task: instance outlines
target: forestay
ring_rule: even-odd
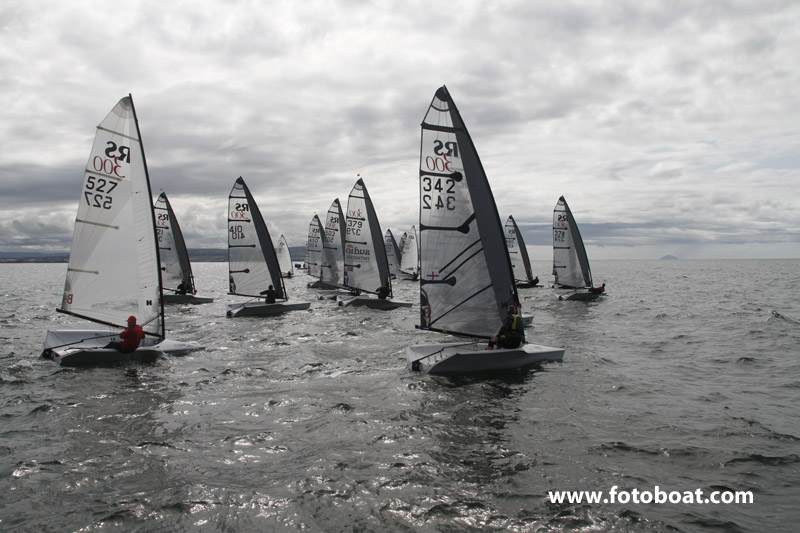
[[[388,263],[382,238],[382,232],[374,208],[363,180],[359,178],[350,193],[347,206],[344,261],[345,267],[345,285],[362,291],[376,293],[380,287],[386,287],[390,290],[387,296],[391,297],[391,285],[389,277]]]
[[[292,276],[294,271],[288,243],[284,235],[282,233],[280,236],[276,253],[282,274]]]
[[[323,257],[323,238],[324,232],[319,217],[315,214],[310,222],[305,256],[305,262],[307,269],[307,274],[318,280],[320,279]]]
[[[187,289],[187,293],[192,295],[196,292],[187,248],[179,224],[165,192],[161,192],[154,206],[161,270],[162,282],[164,289],[176,290],[182,282]]]
[[[515,221],[513,216],[509,216],[504,227],[507,247],[514,275],[515,281],[529,283],[533,283],[533,276],[529,256],[523,238]]]
[[[161,283],[151,191],[133,100],[128,96],[120,100],[98,127],[86,169],[75,224],[63,296],[59,311],[108,325],[124,327],[128,316],[135,315],[146,333],[160,337],[164,337],[163,308],[161,297]]]
[[[457,109],[445,87],[441,87],[435,95],[422,124],[420,168],[420,259],[421,263],[420,304],[420,328],[479,337],[490,337],[498,330],[509,306],[518,300],[502,228],[489,184],[475,148]]]
[[[342,228],[345,219],[338,197],[332,203],[327,213],[324,231],[322,272],[321,280],[331,286],[344,286],[344,260],[345,238],[344,232]]]
[[[592,279],[588,259],[582,239],[577,225],[565,199],[562,195],[555,206],[553,220],[553,273],[556,285],[561,287],[576,288],[592,287]]]
[[[275,249],[260,211],[243,179],[239,177],[236,181],[229,196],[228,217],[229,279],[229,294],[257,297],[272,284],[278,299],[286,299],[285,290]]]

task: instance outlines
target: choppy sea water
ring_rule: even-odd
[[[66,264],[0,265],[3,298],[0,302],[0,457],[0,531],[136,530],[171,531],[795,531],[800,520],[800,302],[800,260],[759,261],[593,261],[594,281],[607,283],[608,296],[594,303],[556,301],[550,288],[522,289],[524,311],[535,315],[530,341],[567,347],[564,362],[502,377],[453,379],[415,374],[406,368],[404,350],[408,344],[448,340],[442,335],[414,330],[419,307],[383,312],[314,301],[310,310],[270,319],[225,317],[225,304],[239,300],[227,295],[226,263],[194,264],[199,293],[218,299],[211,305],[167,307],[169,338],[201,341],[207,350],[145,366],[70,370],[38,358],[46,329],[88,326],[85,322],[55,312],[63,286]],[[548,490],[612,490],[624,491],[748,491],[754,495],[750,504],[629,503],[550,503]],[[302,274],[286,283],[293,299],[314,298]],[[397,280],[394,291],[399,299],[418,301],[414,284]],[[548,261],[534,261],[534,273],[548,280]]]

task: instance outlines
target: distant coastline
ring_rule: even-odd
[[[69,259],[69,253],[65,252],[59,253],[41,253],[19,252],[0,252],[0,264],[5,263],[67,263]],[[225,262],[228,260],[227,249],[202,248],[200,249],[188,249],[191,262]],[[289,247],[292,261],[303,261],[305,251],[305,247]]]

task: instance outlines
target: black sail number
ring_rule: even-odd
[[[430,176],[422,176],[422,193],[421,197],[423,209],[437,209],[455,210],[456,206],[455,189],[455,181],[450,178],[433,178]]]
[[[84,196],[88,206],[111,210],[113,198],[111,194],[113,190],[118,186],[117,182],[100,177],[89,175],[86,180],[85,185]]]

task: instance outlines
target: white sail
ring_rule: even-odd
[[[400,261],[401,255],[398,246],[391,229],[387,229],[384,237],[384,241],[390,275],[397,277],[400,272]]]
[[[382,237],[382,232],[373,205],[362,179],[359,177],[348,198],[346,218],[345,249],[344,259],[345,267],[345,286],[367,292],[377,293],[381,287],[389,288],[388,296],[391,296],[391,284],[389,278],[388,263]]]
[[[239,177],[236,181],[229,196],[228,217],[229,293],[234,295],[257,297],[272,284],[278,299],[286,299],[285,290],[274,246],[261,213],[243,179]]]
[[[592,278],[587,255],[578,227],[566,201],[562,195],[554,208],[553,225],[553,274],[555,278],[555,283],[558,287],[569,288],[583,288],[592,287]]]
[[[437,92],[423,120],[420,163],[420,257],[421,265],[420,288],[420,328],[478,337],[490,337],[496,333],[507,314],[507,308],[518,301],[503,231],[491,189],[476,150],[461,118],[446,88],[442,87]]]
[[[400,252],[400,262],[402,265],[402,257],[405,245],[405,243],[408,237],[408,232],[403,232],[403,234],[400,239],[398,246],[398,248]]]
[[[410,231],[404,234],[405,238],[403,244],[400,268],[401,272],[414,277],[418,276],[420,268],[419,257],[419,243],[417,237],[417,232],[415,226],[412,226]]]
[[[285,236],[281,234],[276,251],[276,253],[282,274],[289,277],[294,276],[294,269],[288,245]]]
[[[160,337],[164,336],[162,293],[150,183],[132,98],[128,96],[120,100],[98,127],[84,176],[60,311],[101,323],[124,327],[129,315],[135,315],[145,332]]]
[[[343,226],[345,219],[338,197],[332,203],[327,213],[324,229],[323,256],[322,271],[321,280],[329,286],[335,286],[339,287],[344,285],[344,257],[345,239]]]
[[[308,237],[306,245],[305,262],[307,270],[307,274],[318,280],[320,279],[323,257],[323,238],[324,232],[320,221],[316,213],[310,222],[309,227]]]
[[[533,283],[533,276],[529,256],[523,238],[515,221],[513,216],[509,216],[504,227],[507,247],[514,275],[515,281],[528,284]]]
[[[182,282],[187,289],[187,293],[192,295],[196,292],[188,253],[183,236],[170,203],[165,192],[161,192],[154,206],[162,279],[162,283],[165,290],[176,290]]]

